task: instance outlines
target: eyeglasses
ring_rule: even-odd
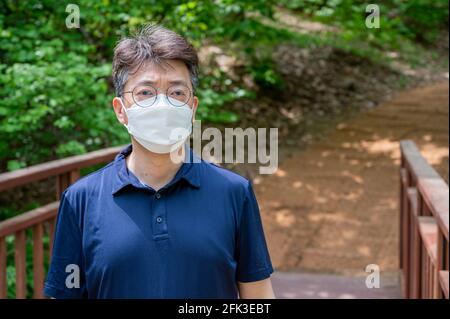
[[[157,100],[158,96],[158,90],[150,85],[144,85],[135,87],[132,91],[123,92],[123,94],[127,93],[131,93],[134,103],[141,107],[149,107],[155,104]],[[171,86],[166,90],[165,95],[167,101],[172,105],[176,107],[186,106],[190,101],[192,97],[192,93],[190,89],[186,86],[182,84],[176,84]]]

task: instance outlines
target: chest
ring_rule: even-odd
[[[83,239],[83,248],[88,264],[105,265],[109,268],[120,268],[135,262],[152,265],[158,264],[163,265],[169,261],[176,263],[187,259],[209,264],[214,263],[222,264],[233,260],[235,252],[236,234],[236,215],[233,207],[224,201],[216,200],[204,200],[193,195],[183,196],[172,196],[164,194],[157,196],[141,192],[113,198],[111,201],[90,203],[85,212]]]

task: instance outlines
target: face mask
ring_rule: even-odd
[[[157,153],[169,153],[176,150],[184,143],[191,133],[193,112],[188,105],[180,106],[173,106],[180,103],[176,100],[169,98],[174,105],[170,105],[167,101],[166,95],[157,95],[157,100],[152,106],[146,107],[140,107],[134,103],[130,108],[126,109],[121,101],[122,105],[128,118],[128,125],[125,125],[129,133],[134,137],[137,142],[150,151]]]

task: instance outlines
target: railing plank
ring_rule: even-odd
[[[441,287],[443,291],[444,295],[446,299],[449,299],[449,271],[440,271],[439,274],[439,279]]]
[[[45,221],[55,217],[57,213],[59,205],[59,202],[54,202],[41,207],[40,207],[28,212],[6,220],[0,223],[0,237],[4,237],[11,234],[21,230],[26,229],[35,225],[36,224],[41,223]]]
[[[16,298],[21,299],[26,298],[26,234],[25,230],[19,230],[15,235],[15,258],[16,280]]]
[[[406,168],[400,167],[400,178],[399,201],[400,212],[399,217],[399,268],[403,270],[406,266],[404,263],[404,247],[402,247],[406,244],[405,237],[406,235],[404,230],[405,226],[404,222],[406,213],[406,205],[407,207],[406,199],[406,195],[404,190],[407,188],[407,173]],[[405,288],[404,286],[404,290],[406,290]]]
[[[11,172],[0,174],[0,191],[23,185],[50,177],[62,174],[97,164],[104,163],[113,160],[116,154],[120,152],[125,146],[121,146],[117,147],[113,147],[91,152],[86,154],[74,156],[62,159],[40,164],[21,169]]]
[[[420,235],[418,229],[418,211],[419,207],[418,200],[418,190],[414,187],[408,187],[407,191],[410,208],[409,231],[409,245],[407,249],[409,257],[409,277],[410,281],[408,285],[409,289],[408,298],[419,298],[420,288],[420,276],[421,266],[420,259],[421,261],[420,247]]]
[[[437,259],[437,245],[438,227],[433,217],[423,216],[418,218],[419,228],[420,235],[424,246],[433,264],[436,265]]]
[[[44,262],[43,237],[43,224],[39,223],[34,226],[33,231],[33,269],[34,291],[34,298],[39,299],[43,298],[43,293],[44,271]]]
[[[418,193],[416,188],[414,187],[408,187],[407,192],[408,199],[411,206],[411,210],[412,216],[418,216]]]
[[[447,240],[448,242],[449,236],[449,187],[442,178],[420,178],[418,181],[418,188],[422,195],[427,207],[428,207],[435,218],[442,232]]]
[[[404,163],[408,170],[413,176],[416,181],[420,177],[427,177],[438,178],[440,177],[434,168],[430,166],[426,160],[422,155],[414,142],[410,140],[402,140],[400,143]]]
[[[4,237],[0,237],[0,299],[5,299],[7,296],[7,278],[6,274],[7,260],[7,249],[6,238]]]
[[[48,221],[49,225],[49,250],[48,252],[49,264],[51,261],[53,249],[53,246],[54,236],[56,224],[56,218],[53,218]]]

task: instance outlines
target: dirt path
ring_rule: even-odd
[[[411,139],[415,141],[426,158],[448,181],[449,150],[448,145],[449,124],[448,120],[449,102],[448,81],[400,93],[389,102],[339,125],[328,136],[301,152],[295,152],[283,161],[277,174],[256,179],[254,183],[263,218],[266,235],[274,266],[277,270],[287,270],[334,273],[352,275],[363,274],[367,264],[378,264],[382,271],[396,271],[398,266],[398,168],[400,155],[398,141],[402,139]]]

